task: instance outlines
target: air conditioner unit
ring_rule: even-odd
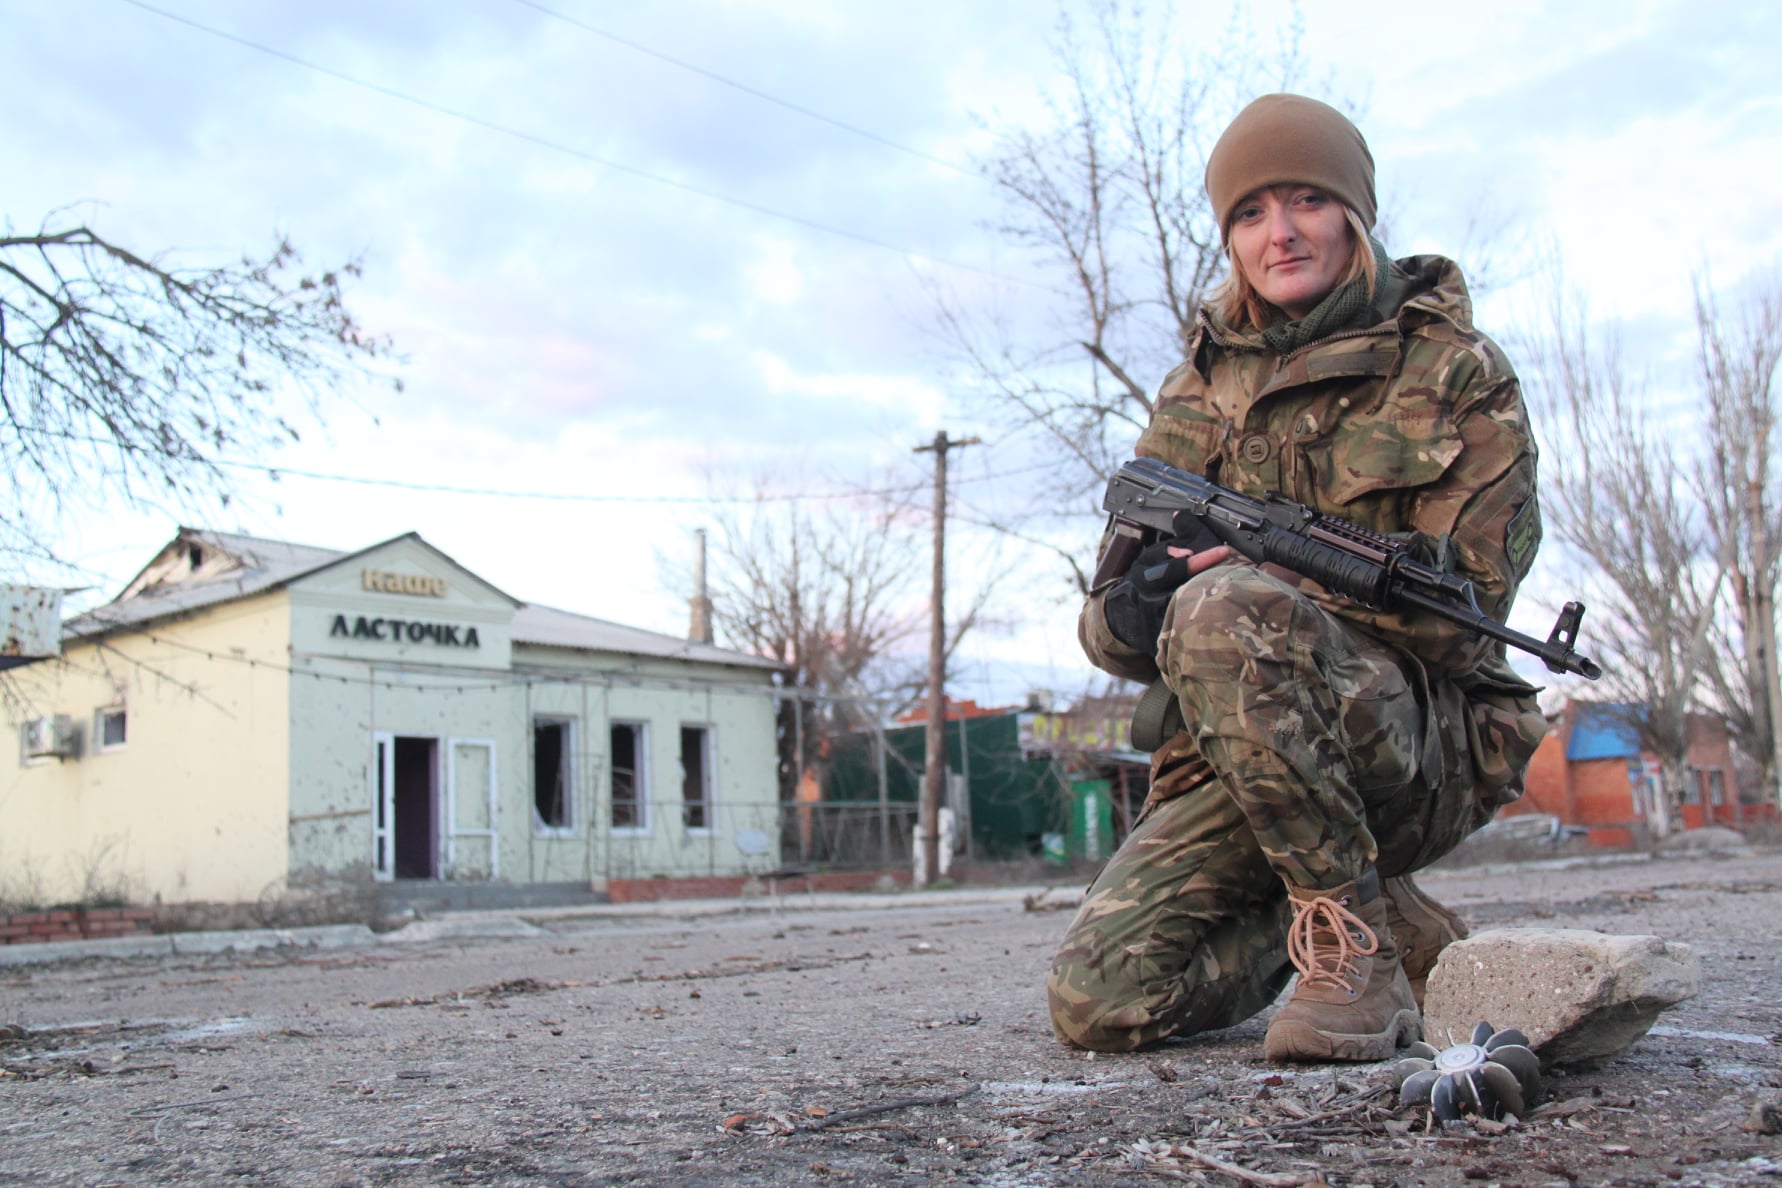
[[[73,757],[77,754],[77,740],[70,715],[50,715],[27,720],[24,726],[24,753],[26,758]]]

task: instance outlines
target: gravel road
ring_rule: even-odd
[[[1131,1057],[1074,1053],[1053,1041],[1044,1013],[1042,975],[1069,913],[979,902],[837,911],[760,911],[695,919],[537,917],[533,936],[379,943],[340,950],[90,959],[0,970],[0,1184],[557,1185],[731,1185],[960,1183],[994,1185],[1240,1184],[1782,1184],[1782,1140],[1772,1132],[1782,1073],[1782,855],[1764,854],[1577,867],[1435,872],[1422,882],[1481,926],[1537,923],[1662,936],[1692,944],[1704,968],[1705,992],[1671,1012],[1627,1057],[1592,1072],[1549,1077],[1548,1105],[1517,1125],[1433,1124],[1418,1111],[1395,1111],[1385,1066],[1278,1068],[1261,1062],[1262,1021]]]

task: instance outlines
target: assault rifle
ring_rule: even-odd
[[[1347,521],[1325,515],[1273,492],[1259,500],[1152,459],[1138,458],[1125,463],[1109,481],[1103,507],[1114,517],[1117,536],[1127,539],[1126,559],[1129,565],[1147,528],[1165,537],[1187,535],[1191,526],[1177,517],[1191,517],[1252,562],[1276,564],[1370,608],[1387,611],[1416,608],[1539,657],[1555,673],[1576,673],[1594,681],[1603,674],[1599,664],[1574,650],[1584,605],[1575,601],[1566,603],[1545,643],[1489,618],[1479,607],[1471,580],[1416,561],[1407,542],[1384,536]]]

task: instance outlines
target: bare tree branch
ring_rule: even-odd
[[[788,795],[803,771],[822,762],[827,738],[890,720],[919,703],[927,684],[926,651],[913,645],[927,634],[931,510],[917,502],[926,490],[921,484],[881,483],[874,491],[814,504],[774,499],[772,483],[756,480],[754,501],[714,503],[708,587],[714,625],[725,644],[778,660],[788,667],[781,725],[782,792]],[[995,563],[995,547],[949,590],[949,622],[944,654],[950,660],[964,638],[992,624],[988,610],[1002,566]]]
[[[1782,281],[1771,277],[1729,316],[1705,280],[1698,281],[1695,305],[1703,411],[1709,433],[1693,475],[1706,504],[1708,537],[1731,577],[1733,614],[1721,618],[1713,633],[1717,660],[1712,675],[1716,702],[1744,751],[1758,762],[1771,795],[1782,798],[1782,763],[1777,754],[1782,738],[1782,698],[1778,686],[1775,592],[1782,568],[1782,468],[1779,464],[1777,368],[1782,362]]]
[[[1054,46],[1062,81],[1047,101],[1041,123],[1004,128],[982,169],[1005,200],[997,235],[1026,250],[1051,277],[1056,297],[1042,308],[1022,307],[1009,318],[989,314],[982,294],[934,291],[934,326],[937,339],[998,435],[998,451],[1055,461],[1031,498],[1011,497],[992,521],[1030,541],[1043,541],[1048,525],[1083,542],[1101,486],[1130,450],[1152,414],[1152,393],[1164,374],[1185,358],[1205,294],[1224,269],[1224,249],[1202,185],[1206,155],[1230,117],[1258,94],[1298,83],[1301,70],[1297,14],[1281,28],[1253,32],[1241,16],[1203,48],[1182,46],[1169,5],[1152,12],[1125,0],[1100,0],[1081,24],[1062,18]]]
[[[344,284],[360,275],[357,261],[332,270],[306,272],[294,247],[281,238],[266,256],[214,267],[188,267],[136,252],[83,225],[46,224],[32,235],[0,234],[0,463],[10,497],[0,501],[0,559],[55,556],[54,541],[38,519],[21,509],[33,501],[136,502],[158,493],[186,503],[204,497],[227,498],[229,487],[219,463],[229,454],[248,455],[299,436],[291,414],[315,407],[345,375],[360,373],[389,354],[386,341],[366,333],[344,305]]]
[[[1539,328],[1526,344],[1530,382],[1551,446],[1544,454],[1543,495],[1549,532],[1594,567],[1594,638],[1605,672],[1602,689],[1625,708],[1625,722],[1663,763],[1668,801],[1653,823],[1661,836],[1675,818],[1686,777],[1689,717],[1714,666],[1707,642],[1723,573],[1706,541],[1700,504],[1689,488],[1687,469],[1677,454],[1678,435],[1651,421],[1649,394],[1626,373],[1615,334],[1593,331],[1584,305],[1556,282]]]

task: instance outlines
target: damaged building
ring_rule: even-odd
[[[779,827],[775,729],[779,664],[758,657],[520,601],[411,533],[352,553],[183,528],[113,601],[65,623],[61,655],[10,670],[8,712],[19,742],[14,770],[0,784],[0,865],[44,903],[79,900],[103,885],[140,902],[252,902],[301,884],[332,881],[575,888],[586,894],[616,893],[627,881],[745,876],[778,865]]]

